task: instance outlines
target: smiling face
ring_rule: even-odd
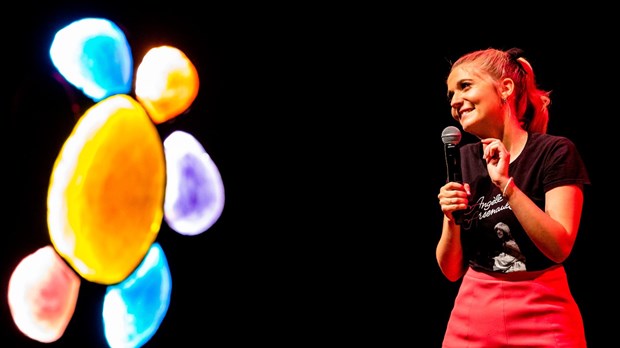
[[[467,64],[457,66],[451,71],[447,80],[448,95],[451,108],[451,114],[454,119],[460,123],[464,130],[480,138],[493,136],[497,133],[493,131],[503,123],[503,106],[502,97],[498,88],[499,84],[492,79],[489,75],[474,66]]]

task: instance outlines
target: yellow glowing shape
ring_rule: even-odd
[[[84,114],[63,146],[53,168],[48,195],[48,221],[50,237],[55,248],[81,276],[90,281],[103,284],[110,284],[122,281],[138,266],[156,238],[162,222],[165,184],[165,160],[162,142],[157,130],[142,107],[128,95],[116,95],[97,103]]]
[[[144,57],[137,69],[135,92],[137,100],[141,102],[155,124],[160,124],[177,116],[187,110],[197,96],[199,85],[198,73],[194,66],[184,53],[174,47],[162,46],[150,50]]]
[[[72,317],[76,306],[81,280],[66,264],[51,246],[46,246],[27,256],[20,262],[11,275],[8,288],[8,304],[15,323],[21,332],[33,339],[45,343],[54,342],[62,336]]]

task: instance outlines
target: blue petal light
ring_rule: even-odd
[[[140,347],[153,337],[158,329],[168,310],[171,294],[171,277],[166,257],[159,243],[154,243],[142,262],[134,272],[122,282],[116,285],[108,286],[103,304],[103,316],[105,337],[110,347]]]
[[[82,91],[89,97],[95,101],[99,101],[109,96],[131,92],[133,77],[133,60],[130,47],[122,30],[115,24],[109,20],[98,18],[84,18],[70,24],[57,32],[53,40],[50,50],[51,59],[54,65],[67,81]]]

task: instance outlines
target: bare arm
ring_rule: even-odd
[[[460,231],[460,226],[455,223],[444,216],[442,232],[441,236],[436,248],[436,256],[438,264],[442,272],[447,279],[453,282],[459,279],[464,274],[465,270],[463,258],[463,252],[461,244]]]
[[[461,243],[461,227],[455,223],[452,212],[458,210],[467,208],[467,199],[469,192],[469,184],[448,183],[440,189],[438,197],[441,208],[444,214],[442,232],[436,248],[436,256],[439,267],[448,280],[455,281],[462,277],[466,269],[463,258],[463,251]]]
[[[510,160],[510,155],[500,141],[496,139],[483,139],[484,151],[484,156],[491,179],[502,191],[509,203],[513,212],[529,237],[544,255],[555,262],[563,262],[570,254],[575,242],[581,218],[584,197],[581,187],[576,185],[565,185],[549,190],[545,195],[545,206],[544,211],[540,208],[524,193],[518,188],[518,184],[508,178],[508,164]]]
[[[534,244],[549,258],[555,262],[563,262],[570,254],[575,242],[580,222],[583,205],[583,191],[576,185],[560,186],[547,192],[545,198],[545,211],[541,210],[531,199],[518,188],[518,184],[511,181],[506,191],[506,197],[515,215]]]

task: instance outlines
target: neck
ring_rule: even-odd
[[[527,131],[519,127],[510,127],[505,130],[502,141],[507,150],[511,156],[511,162],[518,157],[518,156],[522,151],[527,141],[528,135]]]

